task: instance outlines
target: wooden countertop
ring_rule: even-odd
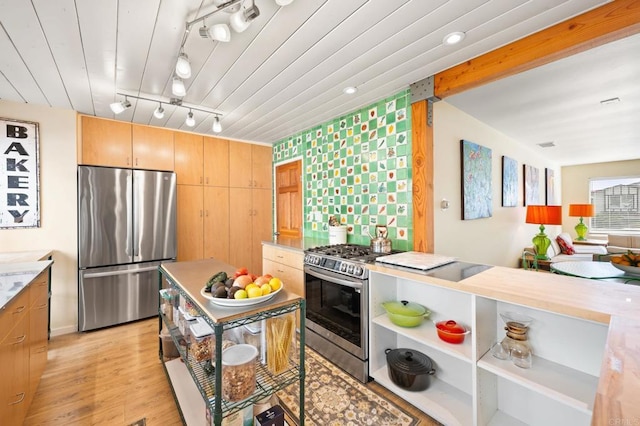
[[[271,240],[267,240],[262,242],[263,244],[275,246],[280,248],[289,249],[300,251],[303,251],[313,247],[328,245],[329,243],[327,239],[307,238],[294,238],[278,237]]]
[[[636,402],[640,391],[640,317],[640,286],[572,277],[503,267],[493,267],[463,280],[455,282],[435,278],[406,268],[390,267],[379,264],[368,265],[370,270],[503,301],[610,325],[600,375],[591,425],[634,424],[640,422],[640,405]]]
[[[201,291],[210,277],[221,270],[232,276],[236,268],[223,262],[211,259],[196,261],[164,263],[160,265],[170,279],[182,288],[187,294],[214,323],[226,323],[247,316],[268,310],[277,309],[302,299],[300,296],[288,291],[284,288],[270,300],[253,305],[240,307],[225,307],[217,305],[202,295]]]

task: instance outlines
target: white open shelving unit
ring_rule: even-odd
[[[370,271],[370,375],[376,381],[442,423],[449,425],[538,425],[543,426],[586,425],[590,424],[608,328],[603,324],[510,303],[445,287],[436,283],[430,284],[423,277],[413,280],[376,271]],[[423,353],[432,359],[436,371],[427,390],[419,392],[410,392],[395,385],[389,378],[385,352],[386,348],[409,348]],[[518,368],[509,360],[501,360],[492,356],[490,348],[505,337],[504,323],[499,314],[511,310],[534,318],[528,336],[534,355],[531,369]],[[390,322],[382,306],[382,302],[405,300],[421,304],[432,312],[431,318],[418,327],[405,329]],[[472,329],[463,344],[450,344],[439,339],[433,322],[452,319]]]

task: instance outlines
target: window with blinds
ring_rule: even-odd
[[[590,232],[599,233],[605,233],[619,231],[640,233],[640,176],[619,178],[590,178],[590,192],[591,202],[595,207],[595,216],[590,219]]]

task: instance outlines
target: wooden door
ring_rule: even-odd
[[[229,187],[238,188],[250,188],[253,186],[252,167],[252,144],[232,141],[229,144]]]
[[[134,124],[132,128],[132,137],[133,165],[135,168],[165,171],[174,171],[174,132],[167,129]]]
[[[276,167],[276,203],[277,231],[280,236],[295,238],[301,238],[302,234],[302,197],[301,174],[301,160]]]
[[[81,146],[79,164],[131,168],[132,166],[132,127],[131,123],[97,118],[89,116],[80,116],[81,136]]]
[[[229,185],[229,140],[210,137],[204,137],[204,184],[209,186],[228,187]]]
[[[229,240],[230,236],[229,223],[230,218],[229,211],[229,188],[219,187],[212,187],[204,186],[204,258],[213,258],[229,264]]]
[[[204,259],[203,250],[204,246],[203,229],[204,214],[203,209],[203,187],[198,185],[177,185],[177,260],[182,261]]]
[[[0,344],[0,373],[3,383],[0,390],[0,412],[3,424],[12,425],[22,424],[27,411],[27,402],[29,398],[29,354],[28,350],[29,332],[29,315],[27,312],[17,323]]]
[[[273,237],[272,214],[273,214],[272,203],[272,191],[268,189],[254,189],[251,191],[252,211],[252,236],[253,240],[252,251],[252,259],[253,269],[262,273],[262,241],[272,241]]]
[[[239,268],[243,267],[252,268],[252,248],[255,243],[252,237],[252,224],[251,217],[252,209],[251,190],[244,188],[230,188],[229,193],[229,206],[230,210],[229,227],[230,242],[229,255],[229,264]],[[250,270],[251,273],[258,274],[254,271]]]
[[[272,146],[252,145],[251,161],[252,177],[252,187],[265,189],[272,188],[272,165],[273,161],[272,156]]]
[[[175,146],[175,170],[177,177],[177,183],[185,185],[203,185],[203,136],[184,132],[175,132],[174,136]]]

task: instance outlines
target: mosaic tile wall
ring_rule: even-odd
[[[387,225],[389,238],[393,241],[393,248],[408,250],[413,249],[411,167],[411,122],[410,95],[407,89],[392,97],[327,122],[282,140],[273,145],[274,165],[301,157],[303,162],[304,237],[328,238],[328,225],[330,216],[335,216],[347,229],[347,242],[357,244],[370,244],[369,232],[374,233],[376,224]]]

